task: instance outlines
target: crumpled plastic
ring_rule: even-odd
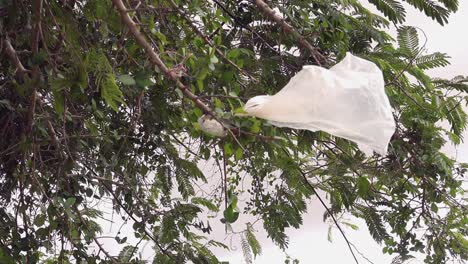
[[[374,63],[355,56],[348,52],[343,60],[329,69],[311,65],[307,65],[291,79],[285,87],[273,96],[265,95],[253,97],[245,104],[244,109],[249,115],[268,120],[274,126],[315,131],[321,130],[335,136],[347,139],[356,143],[361,151],[368,156],[372,155],[372,150],[382,155],[386,155],[389,142],[395,130],[395,123],[392,113],[392,109],[384,88],[384,81],[382,72]]]
[[[198,119],[198,123],[202,131],[212,136],[219,137],[225,137],[227,134],[227,128],[226,130],[227,125],[225,123],[224,126],[219,122],[212,117],[208,115],[203,115]]]

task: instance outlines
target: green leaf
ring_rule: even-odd
[[[450,13],[449,9],[445,8],[434,1],[430,0],[423,1],[421,0],[406,0],[406,2],[412,5],[418,9],[422,11],[428,16],[432,18],[442,25],[446,24],[448,22],[448,18],[450,14]],[[455,10],[453,8],[453,4],[450,4],[451,10]],[[454,1],[442,1],[447,3],[450,2],[456,2]]]
[[[106,74],[101,84],[101,96],[105,101],[114,111],[118,111],[118,105],[119,103],[123,103],[123,95],[121,91],[117,85],[115,81],[114,75],[109,73],[110,74]]]
[[[178,239],[179,235],[179,232],[176,225],[174,216],[170,214],[163,217],[162,223],[160,227],[160,239],[161,243],[167,243],[174,242],[174,240]]]
[[[230,157],[233,153],[232,144],[230,143],[225,143],[223,147],[225,155],[228,157]]]
[[[73,239],[80,239],[80,233],[76,228],[72,228],[70,232],[70,237]]]
[[[247,228],[245,234],[246,239],[251,249],[254,256],[254,258],[262,253],[262,249],[260,244],[256,238],[254,234],[252,226],[249,224],[247,224]]]
[[[191,202],[195,204],[199,204],[204,206],[210,210],[214,212],[218,212],[219,210],[219,208],[209,200],[201,197],[193,197],[191,200]]]
[[[154,85],[154,83],[151,79],[151,74],[148,73],[144,71],[140,71],[135,74],[135,81],[137,86],[141,88],[143,88]]]
[[[114,111],[118,111],[118,105],[123,102],[123,95],[116,82],[112,67],[109,62],[105,54],[99,51],[93,50],[87,54],[86,63],[89,69],[93,71],[94,75],[96,76],[95,80],[95,84],[100,88],[101,93],[101,97],[103,98],[107,105],[111,107]]]
[[[73,207],[74,203],[75,205],[76,199],[75,197],[69,197],[71,198],[67,198],[63,204],[64,208],[66,209],[70,209],[72,205]]]
[[[152,33],[160,40],[163,45],[166,45],[164,44],[168,43],[166,36],[159,31],[157,30],[153,30]]]
[[[229,223],[233,223],[237,221],[239,217],[239,212],[234,207],[230,206],[224,210],[223,214],[225,221]]]
[[[370,182],[368,181],[366,177],[359,177],[357,181],[358,190],[358,194],[362,197],[368,196],[370,187]]]
[[[347,222],[342,221],[341,223],[349,227],[354,230],[358,230],[359,228],[357,225]]]
[[[234,49],[230,50],[227,54],[227,58],[232,59],[236,59],[240,54],[240,49]]]
[[[42,214],[41,214],[37,216],[36,217],[34,221],[34,224],[38,227],[40,227],[44,225],[46,217],[46,215]]]
[[[384,239],[388,237],[388,235],[385,227],[382,221],[381,217],[375,210],[375,209],[368,207],[358,207],[361,212],[363,213],[362,215],[368,226],[370,233],[376,242],[380,244]]]
[[[247,264],[251,264],[253,263],[252,254],[250,250],[250,247],[248,241],[243,237],[245,236],[241,236],[241,245],[244,258],[244,259]]]
[[[418,34],[416,28],[409,26],[403,26],[398,29],[398,31],[397,38],[399,46],[400,49],[405,52],[410,56],[415,56],[419,51],[419,45]]]
[[[132,86],[130,85],[135,85],[136,83],[135,79],[129,75],[120,75],[118,78],[121,83],[125,85]]]
[[[438,52],[436,52],[431,54],[419,56],[420,57],[416,58],[415,63],[421,70],[430,69],[438,67],[444,67],[450,64],[448,60],[450,58],[447,54]]]
[[[236,161],[237,160],[241,160],[243,157],[243,150],[241,148],[237,148],[235,154]]]
[[[135,253],[137,250],[137,248],[133,246],[125,246],[120,252],[118,258],[119,263],[130,263],[131,260],[133,255],[135,255]]]
[[[375,5],[379,11],[380,11],[387,17],[392,21],[395,22],[400,23],[404,21],[405,19],[406,12],[403,6],[399,1],[393,0],[369,0],[369,2]]]
[[[17,263],[7,252],[7,251],[0,247],[0,263],[9,264],[13,264]]]
[[[176,173],[176,180],[178,185],[178,189],[184,199],[187,200],[189,196],[191,196],[195,194],[195,192],[191,182],[190,181],[189,176],[185,173],[181,172],[183,173]]]

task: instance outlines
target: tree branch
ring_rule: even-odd
[[[20,77],[25,76],[23,75],[30,72],[30,70],[26,69],[20,61],[16,51],[13,47],[8,37],[6,37],[3,41],[3,42],[5,46],[5,52],[8,57],[9,57],[13,64],[16,68],[15,73]]]
[[[160,58],[158,54],[154,51],[150,43],[146,39],[142,32],[139,30],[137,25],[130,16],[127,9],[121,0],[112,0],[122,19],[122,20],[129,30],[139,45],[143,47],[146,53],[149,57],[151,63],[157,67],[166,77],[175,82],[177,87],[181,90],[184,95],[195,103],[195,105],[204,111],[204,112],[214,116],[211,109],[204,103],[194,94],[190,90],[190,88],[182,83],[179,79],[176,73],[171,71],[164,63]]]
[[[116,264],[118,263],[116,258],[110,255],[110,253],[106,251],[102,244],[100,243],[96,237],[97,236],[94,236],[92,237],[94,241],[98,246],[101,252],[102,251],[106,257],[112,261],[112,263]],[[89,230],[87,225],[81,214],[76,206],[74,206],[74,210],[75,212],[78,216],[80,221],[83,225],[83,226]]]
[[[308,181],[306,173],[298,166],[298,169],[302,176],[305,184],[308,186],[317,197],[322,205],[326,210],[339,230],[345,240],[350,251],[356,263],[359,264],[359,262],[351,246],[352,245],[350,241],[349,241],[347,237],[336,218],[335,217],[332,212],[318,193],[312,184]],[[287,156],[291,156],[290,155],[287,151],[288,150],[283,149],[283,151]]]
[[[186,97],[193,101],[195,105],[201,109],[205,113],[211,116],[228,130],[228,131],[233,137],[236,142],[242,147],[240,143],[234,135],[233,131],[238,130],[238,134],[250,135],[250,133],[242,131],[237,128],[232,129],[225,126],[223,122],[219,120],[215,114],[208,105],[201,101],[199,97],[191,92],[190,88],[182,83],[176,73],[169,69],[164,63],[159,56],[154,50],[151,45],[146,39],[142,32],[139,30],[137,25],[130,16],[127,9],[122,1],[123,0],[112,0],[114,5],[120,14],[123,22],[128,28],[130,32],[133,36],[139,45],[143,47],[146,53],[149,57],[151,63],[155,66],[168,78],[176,83],[176,85]],[[253,135],[257,138],[264,139],[269,139],[271,138],[258,135]]]
[[[321,60],[324,61],[325,57],[314,47],[300,34],[290,25],[282,18],[276,14],[274,10],[269,7],[264,1],[260,0],[254,0],[254,2],[261,11],[271,20],[277,23],[282,28],[284,32],[293,35],[297,39],[299,44],[303,49],[308,50],[315,61],[321,67]]]
[[[197,34],[210,46],[214,48],[216,52],[221,58],[234,67],[244,75],[251,79],[254,83],[259,83],[259,81],[240,67],[225,56],[223,52],[216,48],[212,41],[199,29],[193,23],[188,17],[188,15],[179,7],[177,5],[173,0],[169,0],[170,3],[181,16],[186,20],[188,24],[196,34]]]
[[[359,264],[359,262],[351,246],[351,242],[348,239],[346,235],[335,217],[331,211],[325,203],[321,197],[315,189],[310,183],[307,178],[306,174],[300,169],[299,169],[301,174],[303,177],[304,181],[314,193],[317,197],[322,205],[326,210],[339,230],[345,240],[352,255],[356,263]]]
[[[257,37],[271,50],[281,56],[282,54],[283,53],[279,50],[277,50],[269,44],[269,42],[264,39],[261,35],[254,30],[252,30],[249,26],[244,24],[240,19],[233,14],[223,5],[217,0],[213,0],[213,2],[223,10],[226,14],[233,19],[235,23],[239,25],[240,27],[245,29],[247,30]]]

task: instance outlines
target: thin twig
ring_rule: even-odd
[[[113,191],[111,187],[110,187],[105,183],[103,181],[103,185],[106,189],[112,196],[114,198],[113,201],[115,201],[125,212],[134,222],[140,222],[121,202],[118,198]],[[146,236],[147,236],[152,240],[162,253],[166,255],[170,258],[174,258],[167,252],[167,250],[162,247],[156,237],[154,237],[145,227],[143,230]],[[91,168],[85,164],[83,164],[85,168],[87,168],[90,172],[96,176],[98,176],[98,174]]]
[[[210,46],[214,48],[216,52],[223,60],[227,62],[234,67],[243,74],[249,78],[255,83],[259,83],[259,81],[236,64],[225,56],[223,52],[216,47],[213,43],[201,30],[196,27],[194,23],[190,20],[186,12],[179,7],[177,5],[173,0],[169,0],[170,3],[177,11],[186,21],[188,24],[194,31],[197,34]]]
[[[376,264],[368,258],[361,252],[358,249],[353,243],[350,243],[352,247],[356,250],[357,253],[367,261],[372,264]]]
[[[293,35],[298,41],[299,45],[304,49],[308,50],[315,61],[321,67],[321,59],[323,60],[326,58],[314,47],[300,34],[290,25],[281,17],[276,14],[274,10],[269,7],[264,1],[260,0],[254,0],[254,2],[261,11],[271,20],[275,22],[280,25],[284,32]]]
[[[98,245],[99,249],[103,252],[106,257],[112,261],[112,263],[117,264],[118,264],[117,259],[109,254],[110,253],[106,251],[103,246],[98,240],[95,235],[93,238],[94,242]],[[78,216],[80,220],[84,227],[88,229],[88,233],[89,231],[88,227],[86,224],[81,214],[76,206],[74,206],[74,210],[75,212]]]
[[[254,30],[249,27],[249,26],[244,24],[240,19],[233,14],[222,4],[217,0],[213,0],[213,2],[217,5],[229,16],[233,19],[235,23],[239,25],[240,27],[245,29],[247,30],[257,37],[270,49],[274,52],[281,56],[282,56],[282,52],[278,50],[277,50],[268,43],[270,42],[267,41],[259,34]]]
[[[335,217],[332,212],[318,193],[312,184],[308,181],[306,173],[299,167],[298,168],[298,169],[302,176],[304,180],[304,182],[312,191],[317,197],[322,205],[326,210],[339,230],[345,240],[350,251],[356,263],[359,264],[359,262],[351,246],[351,244],[347,237],[336,218]],[[283,151],[286,155],[290,156],[290,155],[284,148]]]
[[[352,255],[356,263],[359,264],[359,262],[351,246],[351,244],[343,230],[335,217],[331,211],[325,203],[321,197],[315,189],[310,183],[307,179],[306,175],[300,170],[302,177],[303,175],[304,181],[314,193],[316,195],[320,202],[326,210],[339,230],[345,240]]]

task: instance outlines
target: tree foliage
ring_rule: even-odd
[[[374,14],[356,0],[325,1],[317,0],[258,1],[104,0],[1,0],[0,5],[1,68],[0,75],[0,263],[142,263],[137,247],[117,233],[115,240],[124,247],[118,256],[111,255],[100,240],[102,211],[92,206],[99,200],[111,200],[113,212],[132,224],[136,239],[151,241],[155,254],[153,263],[218,263],[212,248],[227,246],[214,240],[206,212],[220,212],[213,221],[221,221],[231,229],[241,217],[253,216],[259,219],[254,228],[264,228],[272,240],[282,249],[288,246],[287,228],[301,228],[308,200],[323,192],[331,202],[324,218],[349,214],[364,219],[373,238],[381,244],[384,252],[395,255],[400,262],[417,252],[424,253],[426,263],[445,263],[450,259],[468,259],[467,207],[462,185],[468,166],[448,157],[440,149],[447,143],[460,144],[468,120],[462,106],[467,105],[468,79],[460,75],[450,80],[430,78],[426,70],[448,65],[448,55],[438,52],[427,54],[417,28],[405,24],[405,2],[443,25],[458,8],[458,0],[369,0],[383,15]],[[386,156],[365,157],[353,143],[325,133],[276,128],[261,120],[237,115],[246,99],[256,95],[276,93],[305,64],[318,64],[329,68],[348,51],[376,63],[383,72],[397,127]],[[230,122],[228,137],[217,138],[204,134],[196,121],[205,113]],[[252,223],[237,233],[246,259],[250,261],[262,252]],[[199,185],[210,180],[197,165],[210,162],[217,163],[216,184],[209,193],[201,191]],[[386,32],[391,22],[399,29],[395,40]],[[247,192],[241,192],[244,177],[251,178]],[[237,203],[239,194],[247,199],[245,206]],[[275,19],[272,9],[284,19]],[[100,254],[89,253],[98,246]]]

